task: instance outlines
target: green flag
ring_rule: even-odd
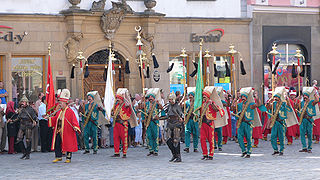
[[[199,58],[197,74],[196,87],[195,96],[194,105],[194,109],[196,109],[200,107],[201,107],[202,103],[202,91],[204,87],[203,86],[202,68],[202,51],[200,48]]]

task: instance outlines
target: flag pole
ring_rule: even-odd
[[[200,60],[201,58],[201,64],[199,64],[201,67],[202,69],[202,51],[203,47],[201,46],[203,46],[203,42],[204,42],[203,38],[200,38],[199,47],[200,45],[199,58]],[[203,84],[203,87],[205,87],[205,84]],[[202,83],[204,83],[203,81]]]
[[[186,104],[187,90],[186,91],[187,86],[185,85],[187,85],[186,80],[186,70],[185,72],[186,68],[186,62],[185,64],[186,59],[185,59],[188,55],[187,56],[186,51],[184,47],[181,51],[180,57],[182,57],[183,61],[183,75],[184,81],[183,79],[184,93],[184,116],[186,113]]]
[[[144,67],[143,68],[144,64],[144,62],[143,64],[144,58],[142,56],[143,52],[142,51],[143,42],[142,44],[141,39],[140,32],[142,28],[140,27],[142,26],[137,26],[136,25],[135,30],[137,33],[137,41],[136,46],[138,46],[138,50],[139,58],[137,61],[138,65],[139,63],[140,69],[141,78],[142,88],[143,96],[145,96],[145,88],[144,75],[143,71]]]
[[[231,71],[231,89],[236,100],[237,98],[237,93],[236,78],[235,65],[234,54],[238,53],[237,52],[234,48],[235,46],[231,44],[229,47],[228,55],[229,53],[231,56],[231,69],[230,67]]]
[[[209,54],[210,52],[208,49],[204,52],[206,53],[204,57],[207,59],[205,59],[206,61],[206,65],[207,79],[207,85],[210,86],[210,75],[209,77],[210,73],[209,67],[210,69],[209,64],[209,58],[210,58],[213,56]],[[213,80],[213,86],[214,84],[214,78]]]
[[[112,52],[112,43],[110,40],[109,45],[109,55],[108,60],[111,61],[112,65],[112,74],[115,75],[115,69],[113,61],[113,56],[114,56]],[[115,78],[113,76],[112,86],[113,92],[115,95]]]
[[[303,55],[302,56],[301,51],[299,48],[296,50],[296,54],[294,56],[297,58],[298,62],[298,98],[300,95],[301,87],[300,82],[301,84],[300,80],[301,82],[300,76],[301,66],[300,61],[301,57],[303,61],[305,59]]]
[[[273,55],[272,68],[275,68],[275,63],[276,65],[275,60],[275,56],[279,54],[278,50],[277,52],[277,47],[275,42],[272,47],[272,50],[267,54],[269,54]],[[276,85],[275,78],[275,74],[274,76],[273,71],[275,70],[271,69],[272,75],[272,91],[274,92]]]

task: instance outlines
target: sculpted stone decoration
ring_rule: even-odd
[[[70,4],[71,4],[73,5],[69,8],[72,9],[78,9],[81,8],[76,5],[80,4],[81,0],[68,0]]]
[[[154,36],[152,35],[146,34],[142,29],[141,31],[141,42],[143,43],[142,50],[146,55],[146,57],[148,60],[152,60],[152,52],[154,49],[154,42],[153,44]]]
[[[65,50],[66,57],[68,61],[68,63],[74,63],[76,62],[76,58],[78,54],[78,52],[80,48],[80,41],[83,37],[82,33],[77,33],[68,37],[63,46]]]
[[[155,11],[151,8],[154,8],[155,7],[157,3],[156,0],[144,0],[145,7],[148,8],[144,11],[147,13],[154,13]]]
[[[119,27],[121,23],[121,22],[126,14],[133,13],[133,11],[130,6],[126,3],[126,0],[122,0],[122,2],[112,2],[112,8],[107,11],[104,12],[101,18],[101,22],[100,25],[102,29],[102,30],[105,34],[105,36],[108,40],[112,40],[114,37],[115,33]]]
[[[92,6],[90,10],[93,11],[104,11],[105,4],[106,0],[101,0],[97,2],[95,0],[92,4]]]

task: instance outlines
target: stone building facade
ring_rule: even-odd
[[[97,90],[103,95],[105,84],[103,78],[104,68],[107,62],[110,40],[118,61],[115,65],[115,71],[116,87],[127,87],[132,94],[142,92],[141,80],[137,61],[137,33],[134,29],[138,26],[142,26],[142,41],[145,45],[145,51],[154,53],[160,65],[158,69],[153,68],[151,55],[147,56],[150,63],[150,77],[145,80],[145,87],[161,87],[167,95],[171,90],[170,81],[170,73],[166,72],[172,59],[178,58],[182,48],[185,48],[188,55],[187,62],[187,74],[189,75],[195,68],[192,62],[197,60],[199,49],[199,38],[203,37],[205,41],[203,45],[203,55],[207,48],[213,54],[221,57],[220,67],[223,68],[224,59],[228,59],[229,44],[235,45],[235,49],[241,53],[248,74],[244,76],[236,75],[238,87],[249,86],[251,82],[246,78],[250,76],[249,31],[249,24],[252,20],[248,18],[180,18],[168,17],[160,13],[126,13],[111,39],[107,39],[105,31],[101,26],[102,18],[107,11],[92,11],[79,9],[73,10],[68,9],[57,15],[25,14],[0,14],[0,28],[3,37],[0,41],[0,64],[1,72],[0,80],[4,81],[10,97],[15,98],[14,94],[16,90],[19,94],[26,93],[34,99],[38,92],[45,91],[47,74],[48,50],[48,42],[51,42],[51,65],[55,88],[70,88],[73,97],[82,98],[89,90]],[[76,58],[80,50],[87,60],[90,74],[88,78],[82,78],[86,67],[83,62],[81,71],[80,64]],[[213,73],[204,72],[209,84],[213,85]],[[129,60],[131,74],[125,74],[125,61]],[[195,86],[195,78],[188,76],[187,81],[189,86]],[[155,70],[160,74],[160,80],[157,82],[152,78]],[[210,72],[213,72],[213,66],[214,58],[208,59]],[[73,63],[75,67],[75,78],[71,79],[70,74]],[[217,81],[224,82],[223,74]],[[30,71],[29,76],[21,71]],[[236,55],[237,60],[241,55]],[[239,65],[236,60],[237,69]],[[110,29],[111,24],[107,24]],[[30,74],[35,76],[30,78]]]

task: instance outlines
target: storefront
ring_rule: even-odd
[[[298,78],[300,77],[300,86],[311,86],[314,79],[319,81],[320,73],[314,68],[320,65],[316,58],[320,56],[319,49],[320,38],[318,29],[319,27],[319,10],[315,8],[278,7],[273,7],[255,6],[253,12],[253,20],[250,26],[252,30],[252,57],[253,73],[256,75],[252,77],[255,88],[261,89],[261,84],[265,85],[265,97],[267,93],[266,90],[271,88],[271,69],[268,63],[268,58],[272,61],[272,55],[267,55],[271,51],[274,43],[276,44],[279,54],[275,56],[275,61],[280,61],[280,64],[276,72],[275,79],[276,86],[284,86],[298,90]],[[304,68],[304,73],[299,74],[302,76],[292,77],[292,72],[293,64],[295,67],[294,75],[297,71],[298,60],[295,55],[298,48],[303,56],[304,57],[299,59],[301,67],[301,72]]]
[[[145,79],[145,88],[158,87],[163,89],[166,94],[175,89],[179,89],[184,82],[183,77],[183,62],[180,56],[182,47],[186,49],[186,83],[190,86],[195,86],[195,77],[188,76],[195,70],[194,62],[198,62],[199,54],[199,44],[200,38],[204,38],[203,51],[204,56],[207,49],[213,57],[207,59],[203,57],[203,71],[206,85],[229,83],[231,78],[226,77],[225,60],[230,66],[229,45],[233,44],[239,53],[235,55],[236,63],[236,68],[239,68],[239,61],[240,55],[243,60],[248,74],[242,77],[237,71],[236,76],[238,87],[250,86],[250,71],[249,38],[249,24],[252,19],[228,18],[167,18],[162,14],[147,15],[142,13],[127,13],[114,30],[112,35],[108,29],[112,27],[102,25],[102,21],[107,19],[110,14],[103,12],[82,11],[66,11],[58,15],[1,15],[0,25],[10,27],[10,29],[1,28],[0,51],[0,66],[1,70],[0,77],[5,83],[5,87],[9,93],[10,98],[21,98],[21,94],[25,94],[34,102],[39,92],[45,92],[47,74],[48,50],[48,42],[51,42],[51,60],[55,89],[69,88],[73,97],[81,97],[90,90],[98,90],[100,94],[104,94],[105,82],[103,76],[105,67],[108,62],[110,39],[112,43],[112,49],[115,53],[114,75],[116,87],[127,87],[132,94],[142,92],[141,80],[137,60],[137,43],[135,27],[142,26],[142,41],[144,45],[142,49],[147,55],[150,70],[149,77]],[[151,52],[155,54],[160,66],[157,70],[153,68]],[[82,62],[82,69],[77,57],[80,50],[87,61]],[[84,62],[88,63],[89,76],[83,79],[85,68]],[[70,78],[71,67],[75,64],[75,79]],[[129,60],[130,74],[125,74],[125,63]],[[175,64],[173,70],[167,74],[167,68],[174,62]],[[218,70],[216,78],[214,74],[214,61]]]

